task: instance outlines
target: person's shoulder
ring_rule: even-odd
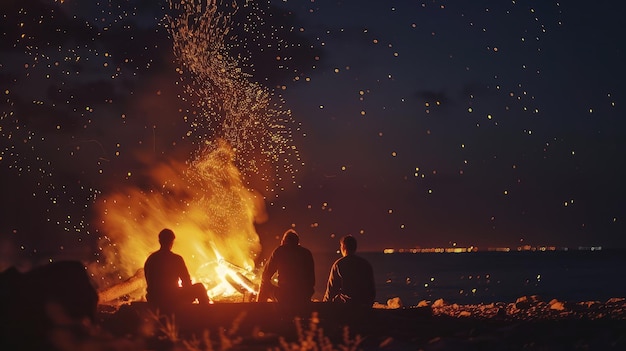
[[[373,271],[373,267],[369,260],[361,256],[356,256],[359,258],[360,264],[363,268],[365,270],[369,271]]]
[[[311,251],[307,248],[302,246],[299,246],[300,250],[304,253],[312,257],[313,256]]]
[[[170,252],[170,254],[174,257],[179,260],[184,261],[183,257],[182,256],[182,255],[177,254],[173,252]]]
[[[279,245],[273,250],[271,255],[273,256],[282,252],[286,250],[286,246],[284,245]]]
[[[365,264],[370,265],[369,261],[361,256],[356,254],[350,254],[348,255],[343,257],[338,260],[343,260],[346,262],[357,262],[361,264]]]
[[[351,259],[349,255],[348,256],[344,256],[340,257],[334,261],[333,265],[340,265],[350,261]]]
[[[334,261],[332,266],[337,266],[342,264],[345,260],[344,261],[345,257],[343,256],[338,258]]]
[[[156,252],[151,252],[148,256],[146,260],[147,261],[149,261],[153,260],[158,253],[158,251],[154,251]]]
[[[356,257],[361,261],[369,265],[371,265],[369,261],[370,260],[368,260],[362,256],[360,255],[355,255],[355,257]]]

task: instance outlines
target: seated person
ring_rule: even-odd
[[[262,275],[262,282],[258,297],[258,302],[265,302],[269,299],[285,305],[302,305],[309,302],[314,292],[315,277],[313,257],[311,251],[300,245],[298,234],[293,229],[289,229],[283,235],[281,243],[272,253],[266,265]],[[271,281],[274,274],[277,274],[278,286],[274,286]]]
[[[163,229],[159,234],[160,249],[150,254],[145,263],[144,269],[147,286],[147,301],[151,304],[155,306],[166,310],[170,310],[178,305],[191,304],[197,299],[200,304],[210,304],[205,287],[200,283],[192,284],[189,273],[183,258],[171,251],[175,237],[174,232],[169,229]]]
[[[356,255],[357,241],[353,236],[349,235],[342,238],[340,242],[340,249],[342,257],[335,261],[331,268],[323,301],[328,301],[346,303],[356,306],[367,307],[372,307],[376,295],[373,269],[370,263],[365,259]]]

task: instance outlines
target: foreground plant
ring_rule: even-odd
[[[353,340],[350,335],[350,331],[348,326],[343,326],[342,344],[335,346],[328,337],[324,335],[324,329],[319,326],[320,320],[317,312],[313,312],[309,322],[308,329],[304,329],[302,325],[302,319],[298,318],[294,319],[298,338],[297,342],[288,343],[283,336],[279,338],[280,347],[273,349],[276,351],[281,349],[286,351],[291,350],[316,350],[333,351],[337,350],[344,351],[356,351],[363,340],[362,336],[356,335]]]
[[[161,335],[160,339],[168,341],[171,345],[171,350],[180,350],[185,349],[191,351],[226,351],[240,344],[242,339],[237,333],[242,322],[246,315],[245,311],[241,313],[233,321],[229,329],[221,328],[218,329],[218,336],[217,349],[214,348],[214,344],[211,338],[211,332],[206,328],[199,339],[195,334],[188,338],[181,338],[179,329],[176,323],[176,319],[174,313],[171,316],[161,315],[157,309],[156,311],[149,311],[148,317],[154,324],[155,328]]]

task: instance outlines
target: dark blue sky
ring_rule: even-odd
[[[289,1],[266,2],[253,8],[242,7],[234,17],[232,50],[251,79],[280,94],[293,119],[292,141],[304,163],[295,162],[297,187],[284,180],[284,190],[265,191],[269,220],[257,227],[265,248],[276,245],[275,237],[294,224],[304,244],[316,250],[335,249],[338,235],[355,234],[364,250],[398,247],[465,245],[492,246],[540,245],[624,247],[625,189],[624,88],[626,53],[619,26],[623,5],[614,2],[552,1],[469,2],[463,1]],[[182,94],[170,39],[165,26],[166,2],[134,1],[31,1],[3,1],[0,50],[0,158],[2,213],[0,220],[0,250],[15,260],[69,251],[89,257],[101,236],[93,203],[121,186],[151,186],[143,179],[128,174],[140,174],[153,162],[174,159],[184,162],[213,130],[199,128],[184,114],[194,109],[178,97]],[[246,174],[252,184],[260,184],[253,174]],[[151,161],[137,156],[152,151]]]

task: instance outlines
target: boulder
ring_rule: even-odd
[[[4,327],[0,333],[0,349],[55,349],[48,337],[55,330],[69,330],[73,333],[87,333],[84,327],[95,320],[98,298],[96,291],[82,263],[75,261],[61,261],[42,266],[25,273],[20,272],[14,268],[10,268],[0,274],[0,324]]]

